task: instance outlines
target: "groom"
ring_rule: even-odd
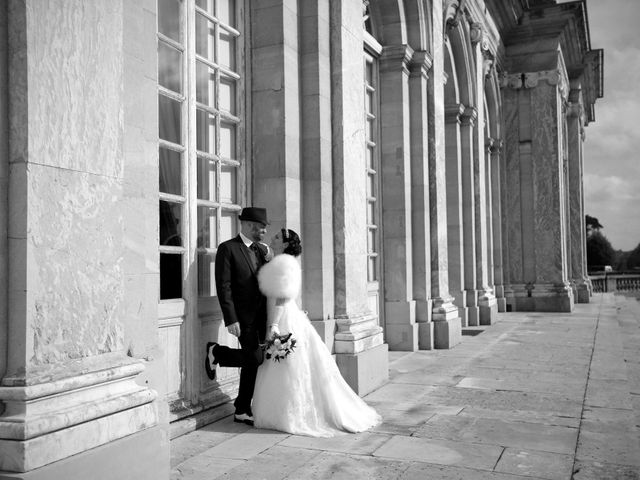
[[[259,290],[257,276],[258,269],[269,260],[269,248],[262,242],[268,225],[266,208],[245,207],[240,214],[241,230],[238,236],[222,243],[218,247],[215,263],[215,276],[217,293],[225,324],[229,333],[239,338],[241,349],[235,349],[212,342],[207,343],[205,369],[209,378],[215,381],[217,364],[224,367],[241,367],[238,395],[234,403],[235,409],[234,421],[253,425],[253,417],[251,405],[258,366],[262,363],[262,352],[259,345],[264,339],[266,331],[266,299]]]

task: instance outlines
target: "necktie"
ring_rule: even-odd
[[[260,249],[256,243],[254,242],[249,247],[253,254],[254,263],[254,267],[257,268],[260,266]]]

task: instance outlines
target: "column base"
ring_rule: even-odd
[[[334,346],[336,327],[336,321],[332,319],[325,320],[313,320],[310,322],[329,350],[330,352],[334,352]]]
[[[506,298],[498,298],[497,300],[497,304],[498,312],[502,313],[507,311],[507,303]]]
[[[434,349],[434,322],[431,321],[427,322],[418,322],[418,346],[419,350],[430,350]]]
[[[462,332],[461,320],[458,314],[458,309],[452,302],[440,300],[434,300],[434,305],[433,316],[434,348],[439,349],[449,349],[461,342]]]
[[[344,379],[357,394],[361,396],[366,395],[388,381],[389,376],[388,355],[388,347],[385,343],[370,349],[354,354],[340,353],[336,354],[336,362]]]
[[[468,308],[466,307],[459,307],[458,310],[458,314],[461,320],[461,327],[464,328],[468,326],[469,326],[468,312]]]
[[[416,316],[416,301],[389,301],[385,303],[385,338],[390,350],[399,351],[416,351],[418,348],[418,326],[415,322]]]
[[[479,326],[480,324],[480,308],[477,306],[468,306],[467,309],[467,326]]]
[[[153,480],[168,478],[170,470],[170,447],[167,431],[161,427],[156,426],[137,433],[50,464],[25,473],[15,473],[0,471],[0,480],[47,480],[54,479],[77,480],[97,480],[128,479]],[[56,449],[60,444],[50,444],[49,449]]]
[[[480,325],[492,325],[496,318],[498,310],[496,298],[490,293],[485,293],[479,300],[479,305],[480,315],[479,319]]]
[[[525,285],[513,285],[512,295],[508,300],[508,304],[511,305],[513,311],[548,312],[572,312],[574,305],[574,300],[572,288],[568,285],[534,284],[532,288]]]
[[[591,294],[589,287],[586,283],[578,283],[576,286],[574,296],[576,303],[589,303]]]

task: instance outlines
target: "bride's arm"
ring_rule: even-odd
[[[285,308],[286,298],[279,298],[273,299],[269,298],[269,305],[267,323],[267,338],[280,334],[278,327],[279,322]]]

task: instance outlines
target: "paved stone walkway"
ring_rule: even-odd
[[[252,428],[232,423],[230,416],[172,441],[172,480],[237,479],[442,479],[471,480],[548,479],[603,480],[640,479],[640,301],[605,293],[594,297],[590,305],[577,305],[574,313],[503,313],[493,326],[466,329],[462,343],[451,350],[390,353],[390,382],[365,397],[383,416],[384,422],[373,431],[327,439],[317,439]]]

